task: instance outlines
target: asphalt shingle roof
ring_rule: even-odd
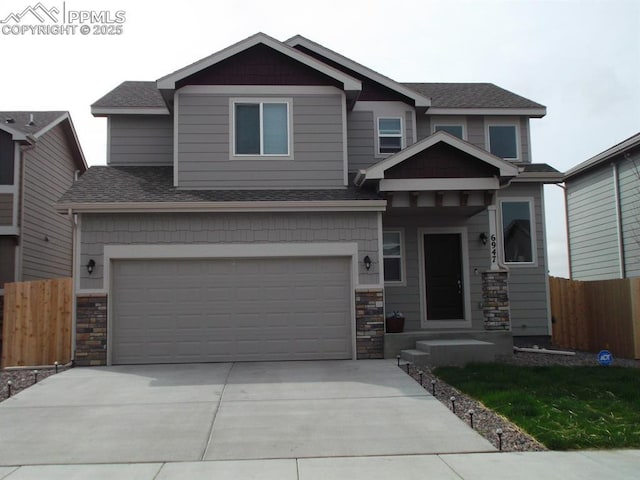
[[[45,128],[55,120],[68,112],[65,111],[0,111],[0,124],[4,125],[12,129],[25,134],[35,134]],[[28,123],[33,115],[33,125]]]
[[[548,164],[542,163],[535,163],[531,164],[523,163],[519,163],[518,166],[523,168],[525,173],[561,173],[556,169]]]
[[[126,107],[149,108],[166,108],[166,105],[154,81],[125,81],[108,93],[94,103],[92,107],[102,108],[107,107],[115,107],[122,108]]]
[[[94,166],[81,176],[71,189],[64,194],[57,204],[61,207],[68,204],[98,203],[199,202],[277,201],[328,201],[379,200],[383,198],[373,192],[362,190],[352,186],[342,189],[300,190],[180,190],[173,186],[173,167],[111,166]]]
[[[425,96],[432,99],[432,107],[437,108],[545,108],[544,106],[490,83],[402,83],[406,86]]]
[[[544,106],[490,83],[403,83],[407,87],[432,99],[432,107],[437,108],[545,108]],[[92,107],[103,108],[114,107],[121,108],[126,107],[165,108],[166,104],[156,86],[156,82],[150,81],[126,81],[94,103]]]

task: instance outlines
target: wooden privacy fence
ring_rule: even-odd
[[[614,356],[640,359],[640,278],[597,281],[577,281],[551,277],[550,282],[551,309],[553,321],[553,344],[559,347],[595,352],[605,349],[610,350]]]
[[[4,285],[4,305],[2,339],[2,367],[21,366],[50,365],[57,361],[61,364],[68,363],[71,359],[72,294],[72,278],[63,278],[29,282],[9,283]]]

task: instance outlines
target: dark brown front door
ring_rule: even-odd
[[[462,269],[461,246],[461,235],[457,233],[424,234],[424,249],[427,319],[428,321],[447,320],[464,320],[463,297],[464,299]]]

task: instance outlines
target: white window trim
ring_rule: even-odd
[[[505,198],[499,199],[499,240],[501,247],[502,262],[510,268],[532,268],[538,266],[537,243],[537,226],[535,214],[535,199],[532,197],[509,197]],[[526,202],[529,204],[532,250],[532,262],[507,262],[505,258],[504,231],[502,208],[503,203],[521,202]]]
[[[381,147],[380,142],[381,137],[379,124],[381,119],[391,119],[400,121],[400,133],[391,135],[384,135],[384,137],[400,138],[400,151],[405,148],[405,129],[404,122],[402,116],[392,115],[381,115],[376,117],[376,157],[386,157],[398,152],[388,153],[384,153],[380,151]]]
[[[458,127],[458,126],[462,128],[462,140],[467,141],[467,130],[466,119],[462,118],[443,119],[439,120],[432,117],[432,121],[431,134],[436,133],[436,128],[439,127],[452,127],[450,126]]]
[[[492,121],[486,124],[485,133],[486,150],[491,153],[490,133],[491,127],[496,127],[513,126],[515,129],[516,153],[516,157],[514,158],[507,157],[502,160],[515,161],[520,161],[522,157],[521,139],[520,130],[520,126],[518,122],[514,121],[508,121],[502,122],[496,121]]]
[[[383,229],[382,246],[381,252],[382,260],[382,266],[381,270],[383,274],[382,276],[382,280],[385,286],[406,286],[406,261],[405,238],[405,233],[403,228],[392,228],[388,229]],[[397,280],[388,281],[384,280],[384,262],[385,258],[398,258],[397,256],[387,257],[384,254],[384,233],[399,233],[400,253],[400,259],[401,279],[396,281]]]
[[[292,98],[260,97],[235,97],[229,99],[229,105],[230,111],[229,115],[230,139],[230,155],[231,159],[246,159],[250,160],[263,159],[276,159],[291,160],[294,158],[293,149],[293,137]],[[262,133],[263,125],[262,113],[264,104],[268,103],[287,104],[287,128],[288,138],[287,140],[288,154],[237,154],[235,150],[236,148],[235,115],[235,105],[240,103],[259,104],[260,108],[260,150],[263,151],[263,137]]]
[[[436,227],[432,228],[419,228],[418,232],[419,280],[421,327],[426,329],[439,328],[470,328],[472,325],[471,301],[469,266],[469,255],[468,232],[467,227]],[[426,275],[425,268],[424,235],[429,234],[437,234],[439,233],[448,234],[453,233],[461,235],[461,253],[463,288],[464,296],[463,301],[464,315],[464,319],[458,320],[429,320],[427,316],[426,293]]]

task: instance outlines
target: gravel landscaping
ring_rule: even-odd
[[[24,369],[16,369],[2,370],[0,373],[0,403],[9,397],[9,381],[11,381],[11,394],[12,396],[25,389],[35,384],[36,379],[36,375],[33,368],[28,368]],[[49,376],[56,374],[55,367],[37,368],[37,381],[41,381]],[[65,371],[67,367],[59,366],[58,373]]]
[[[501,440],[502,451],[520,452],[525,451],[542,451],[548,449],[508,420],[489,409],[479,402],[463,394],[434,375],[430,368],[423,369],[422,382],[423,387],[430,392],[435,388],[435,397],[451,410],[453,410],[451,398],[455,397],[455,414],[469,425],[471,421],[470,410],[473,411],[473,428],[499,449]],[[592,353],[578,352],[571,356],[539,353],[530,353],[518,352],[512,355],[501,357],[499,361],[505,363],[524,366],[549,366],[553,365],[568,366],[591,366],[598,365],[597,355]],[[613,366],[640,368],[640,360],[622,359],[614,359]],[[409,372],[411,377],[420,382],[419,370],[410,365]],[[406,363],[402,360],[399,367],[406,371]],[[502,432],[501,438],[496,434],[499,428]],[[431,384],[435,379],[435,385]]]

